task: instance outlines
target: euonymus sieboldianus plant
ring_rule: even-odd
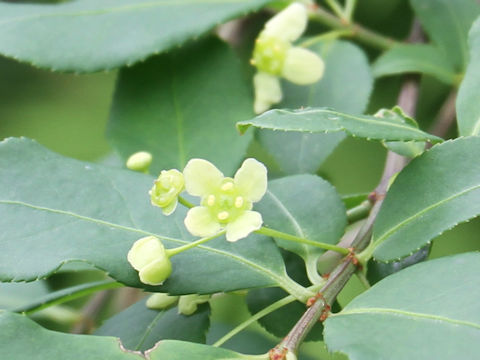
[[[405,5],[371,0],[285,1],[257,1],[79,0],[74,2],[0,3],[0,55],[51,71],[86,73],[118,69],[106,134],[114,154],[104,161],[77,160],[47,149],[65,149],[50,139],[65,143],[72,131],[91,122],[75,121],[67,134],[45,121],[27,133],[38,140],[10,137],[9,119],[35,118],[52,104],[22,116],[15,91],[30,94],[19,79],[14,87],[6,76],[9,103],[2,103],[2,139],[0,149],[0,359],[13,359],[330,359],[476,359],[480,336],[478,222],[474,219],[480,212],[480,155],[478,86],[480,5],[475,1],[411,0]],[[27,68],[1,60],[0,71],[13,76]],[[92,137],[81,148],[95,148]],[[59,123],[57,111],[48,116]],[[27,82],[34,88],[41,78]]]

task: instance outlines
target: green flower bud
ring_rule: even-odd
[[[146,302],[146,306],[151,309],[165,309],[177,302],[177,301],[179,297],[177,296],[171,296],[165,293],[156,293],[152,295],[151,295],[147,301]]]
[[[126,166],[128,169],[140,172],[148,172],[150,165],[152,161],[152,155],[148,152],[142,151],[133,154],[129,157],[126,163]]]
[[[162,170],[159,176],[155,181],[153,186],[149,193],[151,197],[151,201],[152,205],[160,207],[165,215],[170,215],[175,209],[178,203],[178,196],[184,189],[184,178],[182,173],[175,169],[169,170]]]
[[[168,278],[172,271],[172,268],[170,260],[163,245],[157,237],[149,236],[140,239],[136,241],[128,253],[127,258],[133,268],[139,271],[139,276],[141,281],[146,284],[153,285],[160,285]]]
[[[190,295],[185,295],[180,297],[178,304],[178,312],[184,315],[191,315],[197,311],[198,305],[209,301],[210,297],[210,295],[202,295],[192,294]]]

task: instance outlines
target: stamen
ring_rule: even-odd
[[[222,221],[228,219],[229,215],[230,214],[226,211],[221,211],[223,212],[218,213],[217,218]]]
[[[233,189],[234,185],[232,182],[228,182],[224,183],[221,187],[221,190],[226,191]]]
[[[233,205],[237,208],[241,208],[243,206],[244,202],[244,201],[243,197],[239,196],[235,199],[235,204]]]
[[[209,206],[213,206],[215,203],[215,196],[212,194],[208,196],[207,201],[207,205]]]

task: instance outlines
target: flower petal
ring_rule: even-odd
[[[280,81],[276,76],[263,72],[259,72],[255,74],[253,79],[255,92],[255,96],[254,109],[255,113],[259,114],[269,109],[271,105],[280,102],[282,98],[282,92],[281,88]]]
[[[277,37],[290,42],[297,40],[306,29],[308,18],[307,9],[303,4],[297,3],[293,3],[270,19],[265,25],[264,33],[273,36]]]
[[[161,285],[170,275],[172,271],[172,266],[170,261],[168,257],[164,256],[164,257],[159,258],[145,266],[140,269],[139,274],[140,282],[151,285]]]
[[[243,197],[252,202],[257,202],[263,197],[267,189],[267,168],[260,162],[252,158],[250,158],[245,160],[240,168],[236,173],[234,179],[235,185],[239,190]]]
[[[176,196],[172,201],[171,203],[164,207],[162,209],[163,214],[167,216],[173,213],[175,210],[177,206],[178,202],[178,198]]]
[[[282,76],[295,84],[302,85],[312,84],[318,81],[323,75],[325,66],[323,60],[317,54],[310,50],[298,47],[292,47],[287,52],[282,71]]]
[[[260,213],[255,211],[246,211],[233,221],[227,224],[226,229],[226,239],[231,242],[234,242],[238,240],[246,237],[252,232],[261,228],[263,221],[262,217]]]
[[[210,162],[202,159],[191,159],[187,164],[183,172],[185,181],[185,187],[187,192],[195,196],[202,196],[207,195],[219,186],[224,177],[223,173],[219,170]]]
[[[189,232],[193,235],[202,237],[211,236],[215,234],[221,230],[221,226],[217,220],[212,217],[210,211],[205,207],[201,206],[197,206],[189,210],[186,217],[184,221],[186,227]]]
[[[163,245],[159,239],[153,236],[147,236],[136,241],[128,252],[127,259],[134,269],[139,270],[146,266],[152,262],[159,258],[165,257],[165,249]]]

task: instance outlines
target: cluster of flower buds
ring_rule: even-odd
[[[259,201],[265,194],[267,187],[267,169],[263,164],[254,159],[250,158],[245,160],[233,178],[224,176],[222,172],[209,162],[201,159],[192,159],[186,165],[183,173],[175,169],[161,172],[149,193],[153,205],[160,207],[165,215],[171,215],[177,206],[181,192],[185,190],[189,195],[200,197],[200,205],[190,208],[184,220],[186,228],[192,235],[205,238],[214,236],[224,230],[228,241],[232,242],[246,237],[252,232],[261,228],[263,222],[261,214],[252,210],[253,203]],[[160,239],[154,236],[147,236],[136,241],[128,253],[128,260],[134,269],[138,270],[140,279],[144,284],[155,285],[161,285],[170,275],[172,271],[170,257],[182,251],[184,247],[173,249],[165,249]],[[198,304],[204,298],[185,298],[178,303],[184,313],[194,312]]]

